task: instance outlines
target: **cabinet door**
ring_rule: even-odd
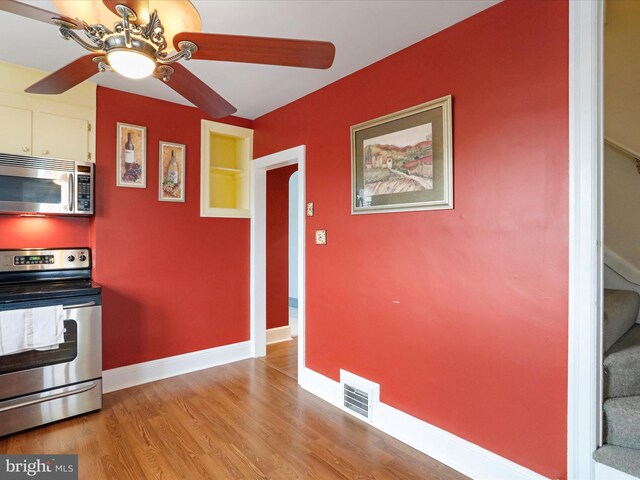
[[[32,155],[32,111],[13,107],[0,105],[0,153],[4,153],[26,155]]]
[[[86,119],[82,119],[47,113],[39,112],[34,143],[34,155],[80,161],[88,161],[89,153],[89,123]]]

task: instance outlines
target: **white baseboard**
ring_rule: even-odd
[[[193,352],[103,371],[103,391],[106,393],[171,377],[245,359],[251,357],[250,341],[237,343]]]
[[[640,271],[631,263],[604,245],[603,251],[604,259],[604,263],[621,276],[628,281],[637,285],[640,285]]]
[[[595,480],[637,480],[637,478],[626,473],[610,467],[606,465],[595,462]]]
[[[483,480],[547,480],[545,477],[483,448],[407,414],[383,403],[378,403],[375,408],[375,414],[372,418],[371,425],[414,448],[460,472],[474,479]],[[299,379],[301,387],[342,410],[340,383],[335,381],[305,367]]]
[[[289,325],[285,325],[285,326],[268,329],[266,332],[266,345],[279,342],[286,341],[291,339],[291,330]]]

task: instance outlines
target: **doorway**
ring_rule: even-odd
[[[250,337],[252,357],[264,357],[267,352],[267,258],[266,239],[267,217],[266,201],[267,189],[267,172],[278,168],[298,164],[297,223],[297,308],[297,327],[298,333],[297,342],[297,370],[299,375],[305,363],[304,349],[305,341],[305,258],[304,254],[305,236],[305,146],[300,146],[255,159],[252,163],[251,233],[250,301]]]
[[[298,253],[297,244],[298,176],[297,172],[298,164],[267,170],[266,221],[266,255],[267,259],[266,282],[266,337],[267,349],[264,361],[266,365],[297,381],[297,340],[293,337],[297,337],[297,275]]]

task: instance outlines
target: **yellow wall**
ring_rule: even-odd
[[[91,82],[85,81],[62,94],[58,95],[46,95],[28,94],[23,91],[49,74],[48,72],[20,66],[5,62],[0,62],[0,93],[9,93],[20,96],[27,106],[39,106],[43,104],[54,103],[59,103],[92,109],[95,111],[96,105],[96,84]]]
[[[212,170],[210,173],[210,206],[214,208],[239,208],[237,201],[238,192],[237,177],[231,172],[224,173]],[[210,136],[210,166],[229,169],[238,169],[242,165],[238,165],[239,159],[239,144],[240,140],[234,137],[212,133]]]
[[[640,270],[640,249],[638,245],[638,238],[640,238],[640,215],[637,215],[637,205],[640,205],[640,175],[637,170],[634,162],[622,153],[605,145],[604,198],[604,242],[607,247]]]
[[[607,0],[604,33],[604,125],[605,137],[636,152],[640,152],[640,117],[638,110],[640,103],[640,0]],[[640,248],[637,241],[640,236],[640,217],[636,213],[636,205],[640,204],[640,175],[636,168],[635,160],[630,156],[605,144],[604,155],[604,241],[606,248],[623,259],[628,265],[640,270]],[[620,265],[611,264],[611,259],[605,256],[605,262],[620,270]]]
[[[238,139],[228,136],[211,133],[210,138],[210,161],[212,166],[227,168],[238,168],[237,164],[238,150]]]
[[[640,105],[640,0],[606,0],[606,22],[604,30],[604,124],[605,136],[640,153],[640,116],[638,112]]]

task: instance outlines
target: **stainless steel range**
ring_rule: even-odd
[[[0,355],[0,436],[87,412],[100,409],[102,404],[101,288],[91,281],[91,252],[89,248],[0,250],[0,336],[5,331],[5,340],[13,326],[24,329],[24,325],[12,324],[14,316],[20,322],[32,316],[54,311],[58,313],[57,322],[62,321],[64,341],[56,346]],[[37,336],[36,330],[30,335]]]

